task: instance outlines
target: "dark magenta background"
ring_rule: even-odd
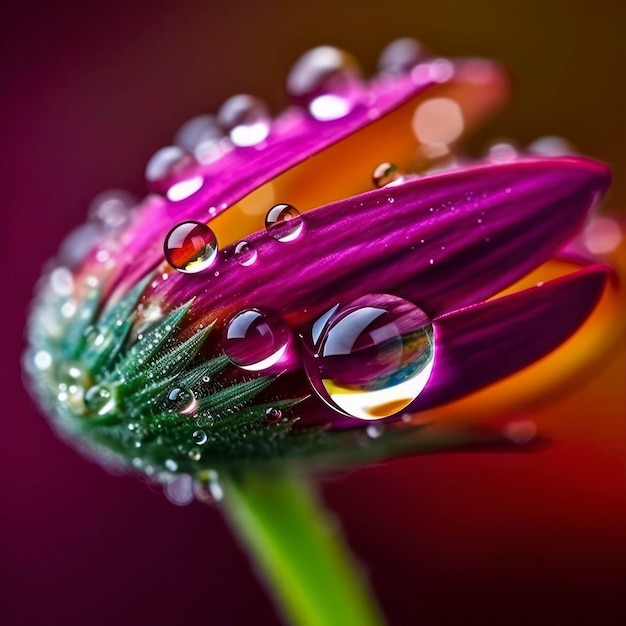
[[[282,81],[291,62],[312,44],[331,43],[353,50],[371,72],[379,49],[394,36],[417,35],[441,54],[480,54],[499,58],[511,68],[519,88],[512,105],[473,142],[477,148],[489,137],[507,134],[525,143],[546,132],[565,135],[585,152],[614,164],[617,181],[609,204],[619,208],[626,204],[624,97],[621,3],[530,0],[518,6],[496,0],[417,2],[344,2],[339,9],[327,0],[282,6],[278,1],[212,3],[183,0],[165,9],[146,1],[64,2],[15,2],[2,5],[0,49],[1,225],[3,242],[1,384],[3,411],[0,420],[0,621],[8,625],[157,624],[277,624],[277,617],[218,511],[195,505],[179,509],[136,479],[110,476],[56,440],[21,387],[18,361],[28,300],[43,262],[54,253],[62,236],[82,221],[89,199],[105,188],[122,187],[141,194],[144,164],[188,116],[215,109],[233,92],[251,92],[267,99],[275,112],[284,105]],[[582,390],[595,395],[597,411],[588,414],[574,398],[559,414],[545,413],[544,425],[559,441],[545,452],[530,454],[460,454],[399,460],[327,483],[324,494],[339,516],[355,551],[365,565],[392,624],[620,623],[626,556],[623,399],[615,395],[621,361],[612,377],[601,369],[597,385]]]

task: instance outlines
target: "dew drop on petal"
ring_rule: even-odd
[[[247,267],[254,264],[258,255],[257,250],[249,243],[245,241],[241,241],[236,244],[234,251],[234,256],[240,265]]]
[[[217,256],[218,248],[216,236],[210,228],[205,224],[193,221],[188,221],[179,224],[172,229],[166,237],[164,245],[164,253],[169,264],[178,271],[185,273],[195,273],[205,270],[213,264]]]
[[[208,148],[209,145],[213,145],[216,149],[223,135],[214,116],[208,115],[200,115],[189,120],[180,128],[176,134],[175,139],[176,144],[196,156],[202,151],[203,147]]]
[[[239,94],[228,99],[219,110],[217,117],[218,124],[229,136],[234,145],[242,147],[254,146],[264,141],[270,132],[271,120],[266,104],[260,99],[251,95]]]
[[[416,40],[412,38],[401,38],[391,42],[382,51],[378,60],[378,67],[380,72],[387,74],[403,74],[407,73],[425,57],[422,45]]]
[[[321,46],[306,52],[292,67],[287,77],[287,92],[292,102],[308,111],[312,117],[320,121],[329,121],[343,118],[351,112],[356,104],[363,99],[364,88],[358,63],[351,55],[344,51],[330,46]]]
[[[199,445],[203,445],[208,441],[208,437],[205,431],[200,429],[193,431],[192,438],[194,439],[195,443]]]
[[[512,161],[516,159],[518,155],[517,149],[513,144],[506,142],[500,142],[492,145],[488,148],[487,155],[488,160],[495,163],[503,163]]]
[[[110,190],[101,193],[94,198],[89,207],[88,212],[89,219],[109,229],[117,229],[123,226],[128,222],[133,208],[136,204],[136,200],[130,193],[120,190]]]
[[[228,357],[236,366],[249,371],[262,371],[270,368],[277,364],[286,354],[291,340],[291,333],[284,320],[275,313],[271,311],[254,308],[248,308],[239,312],[230,319],[224,331],[222,344],[224,351]]]
[[[100,384],[91,387],[86,391],[84,400],[88,410],[99,415],[105,415],[110,413],[116,409],[116,399],[114,391],[110,385],[104,384]]]
[[[375,187],[380,188],[401,180],[402,179],[402,175],[398,167],[394,164],[387,162],[381,162],[374,170],[372,174],[372,181]]]
[[[150,159],[146,167],[145,175],[147,182],[155,182],[163,180],[184,172],[193,162],[193,158],[184,150],[177,146],[168,146],[158,150]]]
[[[271,208],[268,212],[265,219],[265,226],[268,233],[275,239],[280,242],[289,242],[298,238],[302,231],[304,223],[300,212],[293,206],[289,204],[278,204]]]
[[[183,415],[187,415],[191,416],[196,414],[199,406],[195,395],[192,390],[182,385],[179,385],[174,387],[168,392],[165,403],[166,405],[166,409]]]
[[[396,296],[381,294],[372,294],[357,299],[346,305],[336,305],[317,320],[312,327],[310,345],[304,345],[304,367],[312,387],[327,404],[339,412],[364,420],[375,420],[391,416],[403,410],[422,392],[431,374],[434,360],[434,340],[432,323],[423,311],[413,304]]]
[[[528,150],[533,153],[543,156],[552,157],[556,157],[576,154],[576,149],[570,142],[563,138],[558,136],[545,136],[537,139],[528,145]]]

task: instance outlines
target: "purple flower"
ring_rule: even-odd
[[[86,258],[61,258],[35,311],[35,322],[56,307],[48,328],[31,334],[31,371],[46,383],[37,383],[39,396],[63,429],[111,450],[133,465],[192,473],[232,461],[341,454],[367,429],[371,448],[384,455],[402,449],[412,415],[477,390],[522,369],[552,351],[580,327],[602,295],[609,271],[603,265],[580,261],[578,270],[508,295],[494,297],[558,254],[576,235],[610,182],[608,167],[580,156],[545,157],[510,154],[475,163],[455,161],[452,151],[458,139],[503,100],[508,81],[498,67],[483,60],[421,59],[415,50],[395,46],[385,52],[381,73],[366,84],[350,56],[328,47],[314,49],[298,62],[287,79],[294,106],[272,121],[262,101],[247,95],[229,99],[215,117],[198,117],[180,130],[176,145],[160,151],[148,165],[147,176],[152,193],[136,207],[116,212],[99,202],[100,215],[89,227]],[[389,433],[379,430],[379,423],[391,425]]]

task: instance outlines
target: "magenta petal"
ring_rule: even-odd
[[[345,117],[332,121],[317,121],[299,109],[289,109],[276,120],[268,137],[261,145],[250,147],[233,147],[214,162],[177,176],[183,180],[199,176],[203,181],[201,187],[187,198],[176,202],[153,195],[139,209],[139,217],[126,235],[127,243],[116,263],[117,278],[130,285],[156,266],[162,259],[162,240],[175,224],[188,219],[207,222],[270,180],[391,112],[421,92],[445,82],[487,83],[497,77],[502,78],[502,70],[496,65],[484,60],[466,59],[445,63],[451,70],[443,77],[437,75],[438,61],[427,62],[417,67],[411,76],[381,79],[369,85],[365,101],[359,104]]]
[[[257,233],[248,240],[258,250],[258,259],[251,267],[242,267],[233,259],[232,248],[225,250],[215,268],[219,276],[210,271],[196,275],[174,275],[157,289],[166,290],[177,303],[197,295],[196,309],[212,317],[248,305],[276,310],[295,327],[307,324],[336,303],[344,303],[370,293],[389,293],[413,302],[432,318],[492,296],[552,256],[555,251],[576,232],[596,197],[608,186],[608,168],[593,161],[569,158],[525,161],[458,170],[356,196],[307,213],[303,235],[289,243],[279,243],[265,233]]]
[[[595,266],[518,293],[453,312],[435,320],[435,335],[436,347],[434,368],[429,383],[418,399],[411,405],[410,410],[424,410],[465,395],[518,371],[549,353],[574,333],[592,311],[600,297],[608,275],[607,267]]]

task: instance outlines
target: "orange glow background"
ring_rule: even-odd
[[[105,188],[123,188],[142,194],[144,165],[155,150],[169,142],[182,121],[196,114],[215,111],[229,95],[243,91],[261,96],[275,113],[285,105],[283,81],[290,64],[307,48],[327,42],[353,52],[371,74],[380,48],[397,36],[416,36],[439,55],[481,55],[500,60],[514,76],[515,93],[509,106],[470,140],[469,147],[478,155],[491,138],[509,137],[523,146],[543,134],[563,135],[582,151],[614,165],[615,185],[604,207],[626,210],[626,129],[622,2],[614,1],[540,0],[512,3],[493,0],[370,1],[277,3],[182,1],[163,9],[145,0],[80,3],[67,0],[51,3],[39,1],[2,5],[0,47],[0,113],[3,259],[2,286],[2,417],[0,421],[0,621],[8,625],[193,624],[276,625],[272,606],[218,512],[197,504],[180,509],[133,477],[113,477],[83,459],[56,438],[22,389],[19,368],[24,322],[32,289],[44,262],[54,254],[63,235],[81,222],[90,199]],[[566,396],[554,405],[521,412],[520,419],[532,419],[553,444],[537,452],[452,453],[401,459],[325,482],[324,495],[341,520],[351,546],[364,565],[392,625],[435,624],[622,624],[625,613],[626,525],[624,347],[616,342],[612,356],[601,355],[569,385]],[[489,401],[486,392],[472,406]]]

